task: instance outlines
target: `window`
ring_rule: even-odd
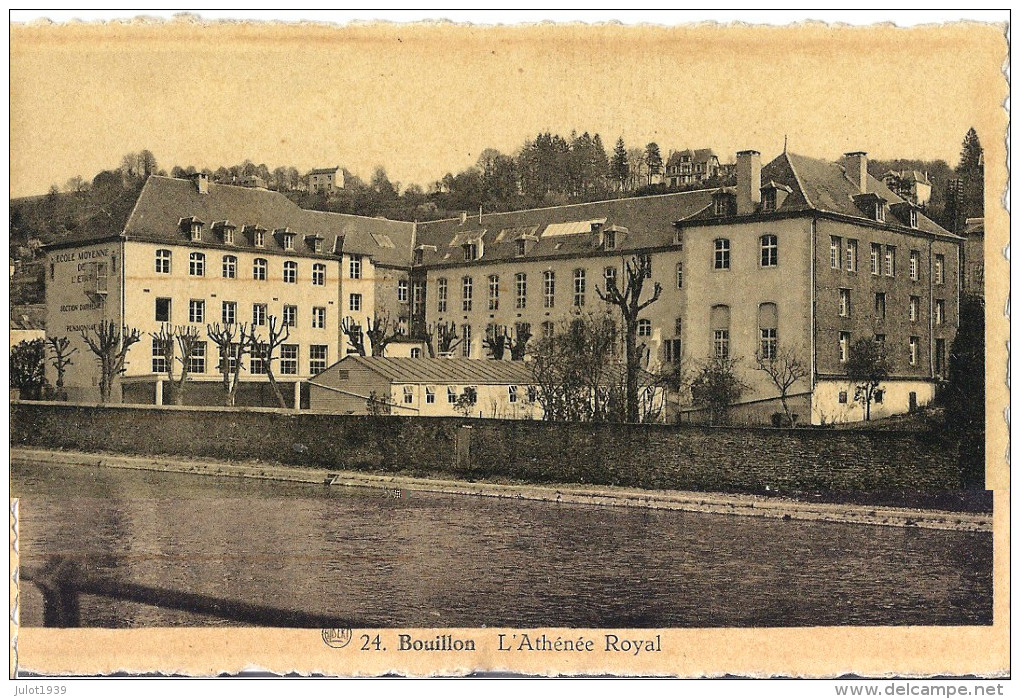
[[[158,249],[155,253],[155,272],[161,274],[170,274],[171,270],[172,252],[167,249]]]
[[[397,295],[397,299],[399,303],[408,303],[408,280],[404,279],[398,280]]]
[[[425,400],[426,404],[435,404],[436,400],[435,387],[431,386],[425,386]]]
[[[728,205],[727,197],[723,196],[718,196],[714,198],[714,215],[718,217],[727,215]]]
[[[650,279],[652,276],[652,268],[653,258],[649,255],[645,257],[647,257],[647,263],[645,267],[645,275],[644,275],[646,279]]]
[[[298,372],[298,345],[294,344],[283,344],[280,349],[281,353],[280,358],[280,364],[281,368],[280,373],[284,375],[296,375]]]
[[[196,342],[193,348],[192,354],[189,359],[189,373],[196,374],[202,374],[206,372],[206,356],[207,342]]]
[[[282,324],[284,326],[295,327],[297,324],[297,306],[293,305],[283,305]]]
[[[328,345],[310,345],[309,350],[309,369],[311,374],[319,374],[327,368]]]
[[[508,385],[508,401],[513,404],[518,402],[518,387],[515,385]]]
[[[326,266],[321,263],[314,263],[312,270],[312,284],[318,286],[324,286],[325,282]]]
[[[493,311],[499,309],[499,277],[496,275],[490,275],[488,278],[488,310]]]
[[[834,269],[840,269],[842,257],[842,240],[840,237],[830,236],[830,266]]]
[[[527,304],[527,277],[525,273],[517,273],[515,276],[515,280],[516,300],[515,305],[517,309],[525,309]]]
[[[478,247],[477,243],[468,243],[463,246],[464,254],[464,261],[475,261],[478,257]]]
[[[911,322],[915,322],[919,319],[920,311],[920,297],[916,296],[911,296],[909,301],[908,314],[909,319]]]
[[[286,283],[296,283],[297,279],[297,272],[298,266],[296,262],[292,261],[285,261],[283,267],[283,281]]]
[[[775,267],[778,263],[778,251],[777,236],[770,234],[760,236],[761,256],[761,267]]]
[[[205,322],[205,301],[193,299],[189,301],[189,323],[196,323],[200,324]]]
[[[850,332],[840,332],[838,341],[839,359],[840,363],[845,363],[849,360]]]
[[[253,242],[256,247],[265,247],[265,231],[258,229],[254,231]]]
[[[762,359],[772,360],[777,357],[778,338],[777,334],[778,320],[778,312],[776,303],[767,302],[759,305],[758,313],[759,335],[759,354]]]
[[[605,287],[607,291],[616,286],[617,271],[617,267],[606,267],[604,270],[604,277]]]
[[[714,244],[714,269],[719,270],[728,270],[730,267],[730,241],[727,239],[715,239]]]
[[[939,285],[944,284],[945,256],[941,254],[936,254],[934,261],[934,283]]]
[[[471,277],[464,277],[462,280],[462,312],[468,312],[472,310],[473,292],[473,281]]]
[[[261,357],[253,353],[250,359],[250,373],[254,375],[262,375],[267,373],[265,363]]]
[[[455,388],[451,386],[447,386],[447,399],[449,404],[454,404],[457,400],[457,392]]]
[[[875,316],[880,319],[884,319],[886,316],[886,292],[877,292],[875,295]]]
[[[312,307],[312,329],[321,329],[325,328],[326,320],[326,307]]]
[[[939,376],[944,376],[947,368],[946,355],[946,340],[941,338],[935,340],[935,353],[934,357],[935,363],[935,373]]]
[[[873,243],[871,245],[871,256],[870,260],[871,264],[871,274],[878,276],[881,272],[880,267],[881,249],[881,245]]]
[[[414,390],[413,386],[403,386],[403,404],[413,404],[414,398]]]
[[[349,277],[352,279],[360,279],[362,275],[362,260],[360,255],[351,255],[349,262]]]
[[[202,224],[197,222],[192,222],[190,232],[191,240],[194,242],[200,242],[202,239]]]
[[[935,299],[935,306],[934,323],[939,326],[943,325],[945,321],[945,299]]]
[[[840,404],[848,404],[848,391],[840,391],[838,395],[838,400]]]
[[[439,278],[437,281],[437,311],[444,314],[447,310],[448,300],[448,280],[445,278]]]
[[[217,365],[217,370],[222,371],[224,360],[226,363],[227,372],[231,374],[236,370],[238,358],[238,349],[239,345],[236,343],[231,343],[226,348],[220,347],[219,352],[220,359]]]
[[[680,362],[682,359],[682,343],[681,338],[677,337],[678,338],[667,339],[664,344],[665,357],[667,363],[675,364]]]
[[[585,304],[586,278],[586,273],[584,269],[575,269],[573,273],[573,307],[583,307]]]
[[[874,204],[873,215],[874,213],[874,220],[879,222],[883,222],[886,220],[885,215],[885,203],[881,201],[876,201]]]
[[[462,324],[462,336],[463,340],[462,345],[462,355],[465,357],[470,357],[471,353],[471,326],[468,324]]]
[[[851,313],[851,294],[850,289],[841,288],[839,291],[839,315],[842,317],[849,317]]]
[[[225,225],[222,230],[223,241],[225,244],[234,245],[234,229]]]
[[[420,247],[413,250],[412,265],[419,265],[423,264],[424,258],[424,249]]]
[[[873,397],[873,402],[877,404],[883,403],[884,397],[884,390],[879,389],[874,392]]]
[[[555,324],[551,321],[544,321],[542,324],[542,330],[544,338],[551,338],[555,333]]]
[[[768,212],[775,211],[777,194],[776,189],[770,188],[764,191],[762,195],[762,212]],[[762,265],[766,267],[770,265]]]
[[[312,239],[312,244],[313,252],[317,253],[321,253],[323,248],[323,240],[317,237]]]
[[[360,312],[362,308],[362,294],[355,294],[353,293],[349,295],[349,302],[348,307],[350,311],[355,312]]]
[[[237,258],[232,255],[224,255],[222,262],[222,277],[231,279],[236,278],[237,266]]]
[[[919,251],[911,250],[909,258],[909,271],[910,279],[914,281],[918,281],[920,276],[920,255]]]
[[[920,337],[912,336],[909,339],[909,364],[912,366],[916,366],[918,362],[919,338]]]
[[[548,270],[544,272],[543,276],[544,308],[553,308],[555,299],[555,272]]]
[[[233,301],[223,301],[221,307],[221,322],[226,325],[233,325],[236,321],[236,317],[237,303]]]
[[[676,279],[677,289],[683,289],[683,263],[679,261],[676,265]]]
[[[155,303],[155,321],[160,322],[171,322],[171,310],[172,302],[170,298],[156,298]]]
[[[252,326],[266,326],[267,310],[267,306],[264,304],[253,304],[252,309]]]
[[[159,374],[166,373],[168,369],[168,364],[162,348],[161,344],[157,338],[153,337],[151,346],[152,354],[151,368],[152,373]]]
[[[650,320],[646,319],[639,319],[637,326],[637,335],[640,337],[650,337],[652,333],[652,325]]]
[[[603,233],[604,250],[615,250],[617,245],[616,234],[616,230],[605,230]]]
[[[421,281],[414,281],[412,285],[412,314],[415,318],[424,319],[425,311],[425,304],[424,300],[425,294],[425,283]]]
[[[522,257],[526,255],[527,248],[526,247],[526,241],[523,239],[519,239],[515,241],[516,243],[516,254],[518,257]]]
[[[421,358],[421,349],[418,347],[412,347],[410,350],[410,358],[415,359]]]
[[[268,261],[263,258],[255,258],[253,262],[253,279],[259,281],[267,281],[268,265]]]
[[[918,222],[918,214],[915,209],[911,208],[909,212],[909,228],[917,228]]]
[[[290,233],[284,233],[282,236],[283,246],[285,250],[294,250],[294,234]]]
[[[712,306],[710,319],[712,331],[713,343],[712,352],[715,357],[724,359],[730,357],[730,338],[729,334],[730,320],[730,310],[728,306],[722,305]]]
[[[847,241],[845,253],[846,271],[851,272],[857,272],[858,268],[858,241],[852,239]]]
[[[885,253],[885,274],[890,277],[895,276],[895,268],[896,248],[893,246],[886,246]]]
[[[194,252],[190,254],[189,263],[189,274],[192,276],[205,276],[205,255],[202,253]]]

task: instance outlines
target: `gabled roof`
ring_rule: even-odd
[[[667,162],[667,166],[673,166],[680,162],[681,156],[685,155],[689,157],[692,163],[698,163],[707,162],[717,157],[712,149],[707,148],[705,149],[686,149],[678,151],[674,151],[670,156]]]
[[[327,383],[332,373],[358,365],[379,375],[392,383],[401,384],[514,385],[533,383],[532,373],[524,362],[458,358],[407,358],[363,357],[356,355],[349,355],[312,379]]]
[[[591,244],[590,221],[603,222],[605,226],[623,226],[630,232],[618,243],[617,254],[638,249],[668,246],[673,243],[675,229],[671,223],[711,204],[712,189],[670,194],[620,199],[598,202],[484,215],[468,217],[465,223],[455,219],[418,223],[417,245],[436,247],[423,249],[423,261],[425,265],[464,263],[462,250],[457,246],[469,237],[475,237],[484,231],[484,253],[480,261],[516,259],[518,254],[515,240],[523,235],[533,236],[538,239],[529,249],[525,259],[536,257],[565,257],[588,254],[598,250]],[[544,234],[551,225],[555,235]],[[574,230],[579,232],[566,234],[560,232]]]
[[[308,174],[312,175],[323,174],[335,174],[341,168],[338,166],[332,167],[320,168],[312,169]]]

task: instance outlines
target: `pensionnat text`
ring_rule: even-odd
[[[606,633],[591,637],[583,635],[569,636],[519,632],[515,633],[497,633],[497,651],[511,653],[555,652],[560,653],[616,653],[634,655],[662,652],[661,633],[646,637]],[[439,634],[422,637],[401,632],[397,637],[396,649],[400,651],[421,652],[455,652],[476,650],[476,640],[472,638],[463,638],[453,634]],[[385,644],[380,634],[373,638],[366,636],[361,650],[385,650]]]

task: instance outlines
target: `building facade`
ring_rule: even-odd
[[[311,170],[307,176],[308,184],[308,191],[315,193],[331,193],[337,190],[342,190],[345,186],[345,178],[342,168],[338,167],[322,168]]]
[[[675,187],[700,183],[718,176],[720,172],[720,163],[718,158],[711,149],[685,149],[671,152],[666,162],[664,180],[668,187]]]

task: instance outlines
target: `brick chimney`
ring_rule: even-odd
[[[736,153],[736,191],[737,215],[745,215],[755,213],[761,200],[761,163],[760,152],[753,150],[745,150]]]
[[[209,181],[208,174],[200,172],[192,175],[194,181],[197,189],[200,194],[208,194]]]
[[[849,152],[844,155],[844,164],[846,175],[850,182],[857,186],[861,193],[867,192],[868,173],[867,168],[868,161],[866,152],[860,151]]]

